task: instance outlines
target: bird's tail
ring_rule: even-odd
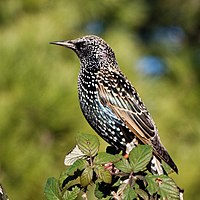
[[[157,157],[158,160],[159,158],[165,162],[167,164],[178,174],[178,169],[176,165],[170,156],[166,149],[161,142],[158,136],[156,137],[155,137],[151,140],[153,149],[154,151],[154,153]]]

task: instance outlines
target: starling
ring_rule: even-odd
[[[113,51],[109,45],[101,38],[93,35],[89,35],[73,40],[51,42],[51,44],[60,45],[72,49],[77,55],[80,60],[80,70],[78,78],[78,90],[80,105],[83,114],[90,125],[102,138],[117,149],[128,153],[135,146],[139,143],[152,145],[153,151],[152,168],[154,167],[157,174],[162,174],[163,172],[160,161],[161,160],[165,161],[177,174],[178,170],[176,165],[173,161],[165,148],[162,144],[156,126],[147,109],[136,90],[122,72],[121,72]]]

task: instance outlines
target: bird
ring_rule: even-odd
[[[90,125],[97,133],[101,137],[112,146],[119,150],[129,153],[131,149],[140,144],[146,144],[151,145],[153,150],[152,169],[158,174],[163,174],[163,169],[161,164],[161,160],[168,164],[177,174],[178,172],[178,168],[161,142],[158,130],[150,114],[135,88],[122,72],[119,66],[114,52],[110,46],[101,38],[95,35],[87,35],[76,39],[51,42],[49,44],[59,45],[73,50],[79,58],[80,64],[80,69],[78,77],[78,95],[81,109],[84,116]]]

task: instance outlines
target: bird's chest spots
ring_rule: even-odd
[[[89,72],[85,70],[84,72],[81,71],[79,75],[78,82],[78,87],[79,97],[80,103],[82,110],[86,111],[87,113],[92,112],[93,109],[97,109],[95,107],[95,101],[97,98],[97,84],[96,77],[95,73]]]
[[[93,72],[88,71],[84,70],[85,71],[81,71],[78,78],[78,86],[80,90],[84,90],[88,95],[92,95],[96,90],[96,74]]]
[[[99,98],[97,88],[97,80],[95,74],[84,73],[84,76],[82,73],[79,75],[78,86],[79,94],[80,106],[82,110],[84,115],[89,122],[89,123],[94,125],[99,123],[99,121],[105,120],[103,111],[100,106]]]

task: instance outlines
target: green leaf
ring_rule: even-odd
[[[130,185],[127,185],[127,186],[123,193],[122,199],[125,200],[132,200],[136,198],[137,196],[137,195],[133,188],[130,187]]]
[[[65,181],[64,188],[69,182],[68,180],[67,184],[65,180],[69,177],[68,173],[67,175],[65,170],[64,172],[61,173],[59,178],[58,181],[60,188],[64,187],[63,186],[63,182]]]
[[[111,183],[112,177],[110,172],[103,167],[101,166],[97,166],[96,168],[95,166],[95,170],[94,168],[96,175],[97,173],[98,178],[102,180],[103,182],[107,183]]]
[[[168,164],[163,161],[162,160],[162,165],[166,173],[169,174],[173,173],[174,171]]]
[[[147,189],[151,195],[157,192],[161,197],[162,198],[180,199],[179,195],[179,191],[174,181],[169,177],[165,175],[159,175],[161,176],[155,175],[147,175],[146,178],[146,180],[148,184]]]
[[[112,162],[112,163],[117,161],[119,160],[121,156],[117,155],[113,155],[105,152],[100,152],[94,159],[94,164],[99,164],[97,165],[105,164],[111,162]]]
[[[97,197],[98,199],[102,199],[104,195],[104,193],[101,188],[101,183],[97,182],[96,185],[94,192],[96,198]]]
[[[48,178],[48,179],[45,186],[44,192],[46,199],[51,200],[59,200],[63,199],[61,197],[61,192],[59,188],[58,180],[53,177],[52,177]]]
[[[94,194],[97,199],[102,200],[111,200],[112,198],[112,196],[110,196],[111,189],[110,185],[107,184],[103,182],[95,182],[96,188],[95,186]]]
[[[135,191],[139,197],[140,196],[143,200],[149,200],[149,196],[148,195],[144,190],[138,188],[136,189],[135,190]]]
[[[69,175],[74,175],[74,173],[78,170],[82,171],[84,168],[85,170],[85,168],[88,164],[86,160],[82,159],[80,159],[76,161],[72,164],[74,165],[72,165],[66,170],[66,174]]]
[[[175,183],[172,178],[169,177],[165,175],[160,175],[158,179],[155,180],[159,183],[159,189],[158,194],[160,194],[160,196],[164,198],[168,198],[170,197],[172,199],[180,199],[179,195],[179,191]]]
[[[129,173],[133,170],[132,169],[127,159],[126,159],[122,156],[120,160],[118,162],[114,163],[114,166],[121,171],[125,173]]]
[[[127,182],[122,182],[124,183],[121,183],[118,189],[116,194],[117,196],[118,197],[122,195],[124,191],[128,184]]]
[[[147,185],[147,189],[150,195],[152,195],[156,193],[157,193],[158,189],[158,183],[154,180],[159,176],[155,175],[150,175],[152,174],[148,175],[145,177],[145,178],[147,182],[148,186]]]
[[[138,145],[138,146],[131,150],[130,154],[129,155],[129,159],[132,170],[136,173],[140,171],[143,171],[146,167],[146,166],[150,161],[152,157],[152,147],[149,145]]]
[[[113,185],[113,187],[117,187],[120,186],[121,182],[121,179],[119,177],[117,180]]]
[[[86,157],[87,156],[83,153],[81,151],[78,146],[77,144],[74,149],[69,153],[66,155],[64,162],[65,165],[68,166],[72,165],[76,160]]]
[[[92,157],[96,155],[98,152],[100,144],[98,139],[95,135],[87,134],[83,133],[85,134],[79,134],[76,139],[77,140],[77,144],[79,148],[82,152],[88,156],[92,156]]]
[[[69,185],[72,181],[76,180],[79,175],[79,174],[75,172],[81,171],[80,172],[88,166],[88,164],[86,160],[80,159],[76,161],[69,167],[68,167],[66,171],[62,172],[59,178],[59,184],[62,188],[63,186],[63,182],[65,181],[64,187],[65,185],[65,187]]]
[[[93,175],[93,171],[91,167],[89,166],[86,168],[85,169],[81,175],[80,180],[82,186],[85,187],[90,184],[90,183],[92,180]]]
[[[72,191],[66,190],[64,194],[63,195],[63,199],[66,200],[75,200],[77,197],[80,191],[80,187],[79,189],[76,185],[73,189],[72,187]]]

